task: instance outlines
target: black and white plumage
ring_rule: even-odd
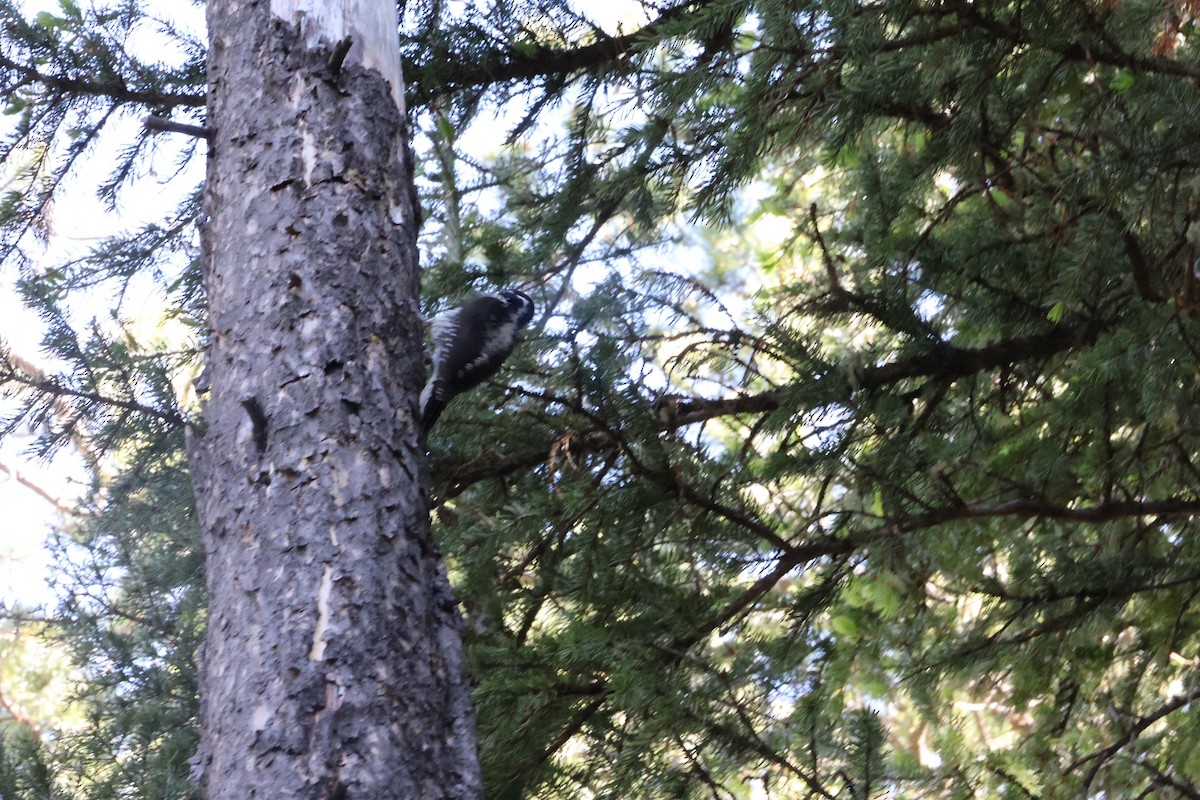
[[[525,293],[507,289],[497,295],[485,294],[474,298],[460,307],[438,314],[432,321],[433,361],[432,373],[420,396],[420,411],[422,430],[427,434],[445,408],[454,397],[476,386],[496,373],[515,347],[520,330],[528,325],[534,315],[534,303]]]

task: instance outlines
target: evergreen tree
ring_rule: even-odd
[[[618,28],[559,3],[408,4],[401,27],[423,205],[427,313],[476,289],[519,283],[545,312],[503,376],[453,404],[429,441],[436,531],[465,611],[489,797],[867,796],[1199,796],[1195,598],[1200,562],[1194,541],[1198,309],[1195,5],[1184,0],[1054,0],[1047,2],[700,0],[642,8]],[[26,131],[3,156],[34,164],[3,210],[7,266],[42,218],[62,164],[91,145],[54,134],[94,130],[111,108],[183,119],[203,102],[199,59],[175,71],[119,57],[114,30],[133,29],[138,9],[80,14],[25,21],[7,4],[0,64]],[[105,447],[179,466],[176,399],[161,379],[179,365],[101,340],[66,335],[47,342],[68,367],[46,380],[8,364],[6,386],[20,388],[53,444],[82,431]],[[120,560],[144,563],[157,588],[195,586],[131,535],[112,473],[98,483],[95,511]],[[191,229],[185,212],[133,245],[112,243],[88,265],[119,277],[150,267]],[[49,314],[94,272],[29,265],[26,294]],[[148,638],[119,663],[188,669],[187,639]],[[90,761],[97,776],[114,764],[169,770],[151,735],[142,751],[96,737],[116,758]],[[126,680],[112,695],[147,701],[146,733],[165,691]],[[165,602],[163,620],[195,633],[197,620]],[[194,544],[184,511],[163,535]],[[114,696],[96,702],[97,719],[118,720]],[[171,284],[188,310],[194,279]],[[122,469],[132,493],[145,479]]]
[[[713,1],[645,8],[642,24],[604,30],[564,7],[546,16],[502,2],[448,20],[438,5],[411,10],[410,75],[440,154],[489,125],[492,105],[503,104],[509,137],[493,163],[436,161],[445,204],[439,231],[468,244],[460,264],[451,245],[434,275],[461,275],[502,258],[558,302],[502,418],[521,419],[522,436],[485,436],[469,419],[447,426],[434,448],[439,500],[483,641],[473,649],[492,786],[588,787],[605,796],[648,796],[734,792],[752,776],[785,796],[863,796],[886,785],[893,793],[999,796],[1133,796],[1146,789],[1193,796],[1196,768],[1185,710],[1194,698],[1194,513],[1195,288],[1193,7],[1186,3],[786,3]],[[886,748],[871,745],[861,708],[879,708],[892,734]],[[609,277],[587,288],[574,274],[585,261],[606,263]],[[673,237],[689,244],[690,267],[652,248]],[[498,207],[483,220],[453,218],[456,208]]]

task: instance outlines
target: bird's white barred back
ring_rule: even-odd
[[[522,292],[509,290],[497,295],[480,295],[458,308],[438,314],[431,322],[431,338],[434,346],[432,373],[420,397],[421,427],[426,434],[451,399],[494,375],[515,347],[519,331],[531,321],[534,311],[532,300]]]

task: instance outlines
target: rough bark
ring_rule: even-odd
[[[201,670],[202,743],[195,762],[207,798],[472,798],[482,796],[457,609],[430,533],[419,481],[423,465],[414,426],[415,398],[423,377],[412,173],[402,110],[398,55],[377,50],[397,46],[388,0],[337,3],[210,0],[208,6],[211,151],[206,189],[205,270],[211,329],[204,430],[192,435],[192,469],[206,549],[210,607]],[[344,61],[332,56],[345,35],[354,43]]]

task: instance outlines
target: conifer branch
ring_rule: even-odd
[[[1073,325],[1065,324],[1056,325],[1041,333],[1001,340],[979,348],[961,348],[949,345],[937,346],[924,353],[878,366],[862,369],[857,376],[857,385],[869,389],[884,387],[909,378],[955,379],[1004,367],[1015,366],[1027,360],[1045,358],[1083,346],[1092,346],[1107,325],[1099,320],[1088,320]]]
[[[747,732],[743,733],[733,727],[685,710],[688,716],[715,734],[737,741],[742,746],[756,753],[761,757],[794,775],[808,787],[813,796],[817,796],[833,800],[837,797],[824,788],[813,774],[810,774],[775,750],[762,738],[746,716],[745,709],[736,704],[735,712]],[[735,688],[725,675],[711,664],[699,659],[692,659],[699,668],[716,676],[724,684],[731,695],[735,695]]]
[[[587,703],[575,716],[571,721],[566,724],[555,739],[541,751],[531,764],[535,766],[540,766],[566,745],[603,706],[609,692],[606,687],[599,691],[599,695]]]
[[[32,378],[45,381],[49,380],[45,372],[28,359],[0,348],[0,388],[8,378],[4,376],[14,376],[19,373]],[[73,430],[70,439],[72,446],[88,463],[94,463],[97,456],[90,442],[77,430]],[[53,415],[65,419],[70,419],[74,414],[64,397],[55,397],[50,404],[50,410]]]
[[[791,546],[779,555],[774,568],[757,580],[716,614],[697,628],[690,637],[683,639],[678,643],[681,649],[686,650],[714,631],[721,630],[770,591],[794,569],[823,557],[843,557],[852,553],[859,545],[849,538],[822,536],[803,544]]]
[[[676,485],[683,500],[694,507],[716,515],[750,532],[779,549],[786,550],[791,548],[791,544],[778,534],[773,526],[754,518],[744,511],[726,505],[697,491],[692,487],[676,480]]]
[[[1065,771],[1069,774],[1090,761],[1095,761],[1084,780],[1085,791],[1089,787],[1104,764],[1123,748],[1134,741],[1144,730],[1170,714],[1186,706],[1200,698],[1200,688],[1196,688],[1188,692],[1177,695],[1151,713],[1137,719],[1125,734],[1106,748],[1078,759],[1068,766]]]
[[[66,386],[49,377],[25,372],[14,367],[10,357],[5,357],[0,363],[0,385],[11,383],[40,392],[56,400],[67,398],[73,398],[98,405],[119,409],[158,419],[175,427],[182,428],[184,424],[183,417],[174,412],[155,408],[132,400],[110,397],[97,392],[91,392]]]
[[[830,286],[830,293],[836,298],[841,300],[850,294],[842,285],[831,255],[820,229],[818,218],[818,209],[817,202],[812,202],[809,208],[809,219],[812,229],[813,237],[819,248],[822,258],[822,264],[825,270]]]
[[[465,89],[504,83],[510,81],[568,75],[608,65],[661,36],[663,26],[684,20],[717,0],[696,0],[692,2],[682,2],[665,10],[653,21],[633,32],[614,36],[602,36],[595,41],[572,49],[563,50],[543,45],[524,51],[511,50],[501,53],[492,53],[474,62],[451,79],[436,85],[426,85],[422,78],[430,72],[418,65],[407,65],[407,75],[414,90],[414,103],[425,105],[440,96]]]
[[[994,504],[970,503],[894,520],[888,525],[895,533],[906,533],[964,520],[1009,517],[1021,519],[1028,518],[1050,519],[1067,522],[1100,523],[1132,518],[1149,517],[1191,516],[1200,514],[1200,499],[1179,497],[1173,497],[1160,500],[1130,501],[1115,501],[1080,507],[1057,505],[1038,500],[1016,499]]]
[[[1084,508],[1071,508],[1032,501],[1018,500],[992,505],[973,504],[892,521],[882,529],[869,530],[848,537],[823,536],[782,549],[773,569],[754,583],[741,595],[726,606],[704,629],[715,630],[724,626],[769,591],[793,569],[821,558],[846,556],[878,540],[881,533],[885,536],[914,532],[966,519],[1009,517],[1023,518],[1033,516],[1048,519],[1089,523],[1107,522],[1134,517],[1155,517],[1200,514],[1200,499],[1169,498],[1161,501],[1147,501],[1139,503],[1116,502]],[[693,642],[683,642],[687,647]]]
[[[1099,63],[1140,72],[1156,73],[1188,78],[1195,80],[1200,79],[1200,68],[1184,62],[1159,56],[1139,56],[1124,50],[1105,30],[1102,25],[1096,26],[1102,41],[1095,43],[1075,41],[1053,47],[1051,51],[1073,61],[1082,61],[1092,64]],[[993,36],[1010,42],[1015,45],[1027,45],[1030,37],[1021,27],[1007,24],[980,11],[975,4],[958,0],[953,5],[953,13],[968,19]]]
[[[1135,762],[1154,776],[1154,785],[1171,787],[1183,798],[1190,800],[1200,800],[1200,791],[1189,781],[1177,778],[1165,773],[1144,759],[1140,759]]]
[[[1002,340],[979,348],[962,348],[946,345],[883,365],[861,369],[853,378],[849,391],[878,390],[907,379],[925,378],[945,381],[1002,368],[1010,368],[1030,359],[1046,358],[1078,347],[1092,345],[1107,326],[1097,321],[1087,321],[1075,325],[1059,324],[1042,333]],[[753,395],[717,399],[666,397],[654,408],[661,428],[669,430],[726,416],[768,413],[780,408],[783,392],[776,390]],[[511,453],[491,452],[471,462],[455,465],[452,480],[439,495],[439,503],[455,497],[476,483],[492,478],[500,478],[544,464],[554,444],[549,443]],[[567,440],[570,451],[598,453],[614,450],[619,442],[610,432],[601,430],[581,430],[557,435],[555,441]],[[832,371],[820,380],[837,380]],[[1017,514],[1020,509],[1011,509],[1008,514]],[[979,516],[987,516],[979,507]]]
[[[1011,591],[1004,587],[998,588],[991,586],[972,586],[970,592],[1019,603],[1052,603],[1070,600],[1089,600],[1122,597],[1127,597],[1137,594],[1160,591],[1189,584],[1200,582],[1200,572],[1172,579],[1155,582],[1123,586],[1118,583],[1106,583],[1098,587],[1071,591],[1062,591],[1053,587],[1034,593],[1024,593]]]
[[[16,62],[0,53],[0,67],[13,71],[21,75],[26,83],[37,83],[56,93],[109,98],[118,103],[136,103],[150,106],[201,107],[207,104],[207,95],[202,93],[174,93],[131,89],[123,83],[100,83],[74,76],[61,76],[44,73],[33,67]]]

